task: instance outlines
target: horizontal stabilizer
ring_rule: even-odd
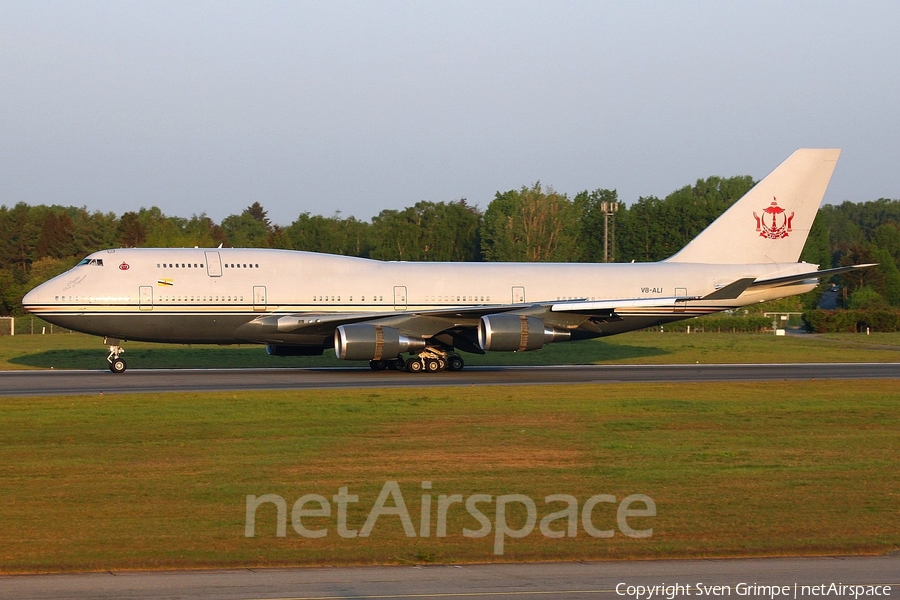
[[[751,277],[738,280],[713,292],[703,297],[702,300],[728,300],[737,298],[756,281],[756,278]]]
[[[755,281],[749,286],[750,288],[765,287],[774,287],[791,284],[797,282],[812,279],[817,279],[851,271],[865,269],[877,266],[877,262],[870,264],[865,264],[848,266],[822,270],[812,272]]]

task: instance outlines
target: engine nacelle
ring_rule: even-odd
[[[346,360],[377,360],[397,358],[403,352],[418,352],[425,349],[426,343],[424,339],[406,337],[394,328],[368,324],[349,324],[337,327],[334,336],[334,346],[337,357]]]
[[[545,344],[569,339],[571,334],[567,331],[546,327],[542,319],[536,317],[513,314],[495,314],[482,316],[478,328],[478,342],[481,349],[485,351],[513,351],[517,352],[540,349]]]

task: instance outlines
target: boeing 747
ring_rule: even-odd
[[[546,344],[612,335],[812,291],[821,277],[868,265],[823,270],[798,260],[840,153],[837,149],[799,149],[767,176],[677,254],[661,262],[629,264],[389,262],[307,252],[267,249],[136,248],[99,250],[73,268],[30,291],[22,300],[26,310],[53,324],[104,338],[109,347],[109,370],[120,374],[127,369],[121,344],[127,340],[192,344],[265,344],[269,355],[318,355],[332,347],[340,359],[368,361],[372,369],[405,369],[411,372],[459,371],[465,365],[457,350],[476,353],[538,350]]]

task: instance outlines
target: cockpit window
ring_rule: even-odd
[[[96,259],[84,258],[77,266],[90,265],[99,266],[103,266],[103,259]]]

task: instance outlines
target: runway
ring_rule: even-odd
[[[588,365],[505,367],[468,367],[462,372],[441,372],[433,374],[414,374],[388,371],[374,372],[366,368],[241,369],[210,369],[130,370],[122,374],[113,374],[107,370],[83,371],[0,371],[0,396],[11,396],[195,391],[269,390],[494,385],[582,384],[674,382],[869,379],[900,379],[900,363],[814,363],[808,364],[649,365]]]
[[[779,598],[854,598],[853,593],[822,593],[830,584],[861,585],[871,593],[857,596],[871,598],[876,585],[881,598],[897,595],[900,584],[900,556],[895,556],[694,560],[582,562],[515,564],[349,567],[181,572],[130,572],[0,577],[0,598],[64,600],[146,598],[173,600],[200,597],[213,600],[288,599],[439,598],[603,598],[629,600],[648,600],[647,591],[639,596],[637,586],[672,586],[680,583],[681,588],[657,591],[650,600],[694,597]],[[804,586],[825,586],[816,594]]]

